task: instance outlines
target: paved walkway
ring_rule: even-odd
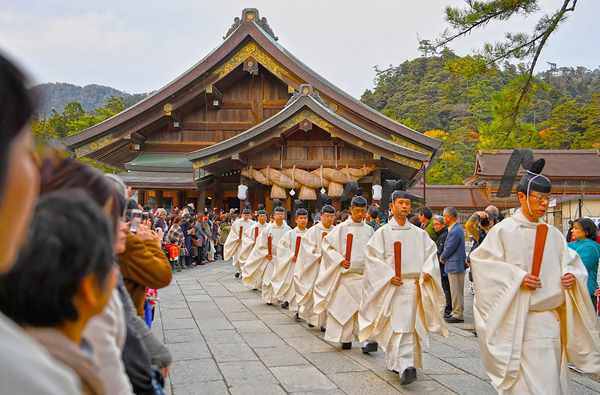
[[[259,293],[246,288],[233,276],[234,270],[229,262],[218,261],[176,274],[171,285],[159,291],[160,300],[153,330],[161,336],[172,352],[174,360],[167,383],[167,392],[176,395],[215,394],[360,394],[433,393],[437,395],[457,393],[462,394],[496,394],[480,362],[477,339],[470,333],[451,326],[449,339],[433,335],[429,348],[424,347],[424,371],[419,371],[417,381],[406,387],[400,386],[398,376],[386,369],[384,354],[381,350],[371,355],[362,355],[359,343],[355,342],[352,350],[340,350],[339,345],[325,342],[321,331],[295,322],[290,312],[275,306],[267,306],[261,299]],[[575,394],[600,393],[600,384],[581,376],[573,374]]]

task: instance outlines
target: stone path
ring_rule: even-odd
[[[424,347],[424,370],[418,372],[418,380],[407,387],[400,386],[398,376],[386,369],[384,354],[381,350],[371,355],[362,355],[359,343],[355,342],[351,350],[340,350],[339,345],[325,342],[321,331],[294,321],[290,312],[275,306],[268,306],[260,299],[260,293],[247,289],[233,276],[234,270],[229,262],[218,261],[176,274],[171,285],[159,291],[160,300],[152,330],[163,338],[173,354],[173,362],[167,382],[167,393],[175,395],[214,394],[366,394],[426,393],[445,394],[496,394],[480,362],[477,339],[470,333],[451,326],[449,339],[433,335],[429,348]],[[600,384],[581,376],[573,374],[575,394],[600,393]]]

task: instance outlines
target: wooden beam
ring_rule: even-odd
[[[185,126],[185,130],[196,131],[214,131],[218,130],[233,131],[245,131],[253,126],[253,122],[186,122]]]
[[[247,160],[246,156],[240,153],[239,153],[231,156],[231,159],[239,162],[243,165],[246,166],[247,164]]]
[[[251,55],[250,57],[245,60],[243,64],[243,70],[248,72],[249,74],[254,75],[258,75],[259,70],[258,63]]]
[[[333,147],[334,143],[331,141],[287,141],[287,145],[291,147]]]
[[[303,168],[310,167],[315,169],[320,167],[322,165],[328,167],[334,167],[336,163],[335,159],[325,160],[306,160],[302,159],[295,163],[293,161],[285,160],[283,162],[283,168],[291,168],[295,165]],[[358,159],[338,159],[337,164],[338,168],[344,168],[346,165],[354,167],[370,166],[373,164],[373,160]],[[253,160],[249,157],[248,164],[256,168],[261,168],[269,166],[279,168],[281,164],[279,160],[262,161]]]
[[[221,107],[223,109],[252,109],[252,101],[248,100],[249,101],[223,101]]]

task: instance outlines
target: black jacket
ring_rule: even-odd
[[[444,249],[444,245],[447,237],[448,235],[448,229],[449,228],[445,227],[439,231],[436,232],[437,237],[436,244],[438,250],[437,254],[438,258],[438,261]],[[445,265],[440,262],[440,271],[442,275],[445,275],[444,266]]]

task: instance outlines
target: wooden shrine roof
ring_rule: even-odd
[[[600,178],[600,154],[598,150],[533,150],[534,159],[543,158],[547,161],[543,170],[544,175],[550,178],[559,178],[563,179],[574,178],[591,178],[596,179]],[[474,176],[464,181],[467,184],[472,184],[487,178],[498,179],[502,178],[507,164],[514,150],[499,150],[492,152],[481,152],[477,153],[475,172]],[[519,178],[527,172],[521,167],[516,178]]]
[[[180,109],[200,100],[206,100],[208,88],[219,82],[233,84],[230,80],[238,74],[244,61],[251,57],[278,78],[296,91],[304,84],[309,84],[320,93],[322,98],[335,115],[336,123],[349,117],[374,127],[379,135],[391,152],[401,151],[405,155],[420,161],[431,160],[409,151],[427,152],[429,158],[435,158],[442,142],[415,131],[391,119],[369,107],[341,90],[304,64],[279,44],[264,18],[260,18],[256,9],[244,9],[242,18],[236,22],[223,42],[202,60],[173,81],[144,100],[97,125],[63,139],[66,145],[72,148],[78,156],[92,157],[101,155],[107,157],[117,156],[126,163],[136,156],[136,152],[113,154],[109,151],[118,149],[123,152],[128,150],[127,144],[136,142],[136,138],[140,138],[140,131],[147,130],[166,121],[172,110]],[[130,139],[126,144],[122,144],[125,138]],[[364,135],[366,140],[373,137]],[[392,144],[401,150],[395,149]]]
[[[295,94],[286,107],[278,113],[261,123],[227,140],[206,148],[186,154],[187,158],[196,166],[207,170],[214,174],[220,174],[234,167],[228,162],[234,161],[232,156],[259,145],[271,139],[280,135],[285,131],[305,120],[317,125],[328,132],[333,136],[380,156],[402,164],[411,164],[413,168],[419,168],[421,163],[429,158],[428,154],[410,149],[386,140],[346,120],[330,110],[320,98],[317,92],[313,92],[308,85],[311,94]]]

